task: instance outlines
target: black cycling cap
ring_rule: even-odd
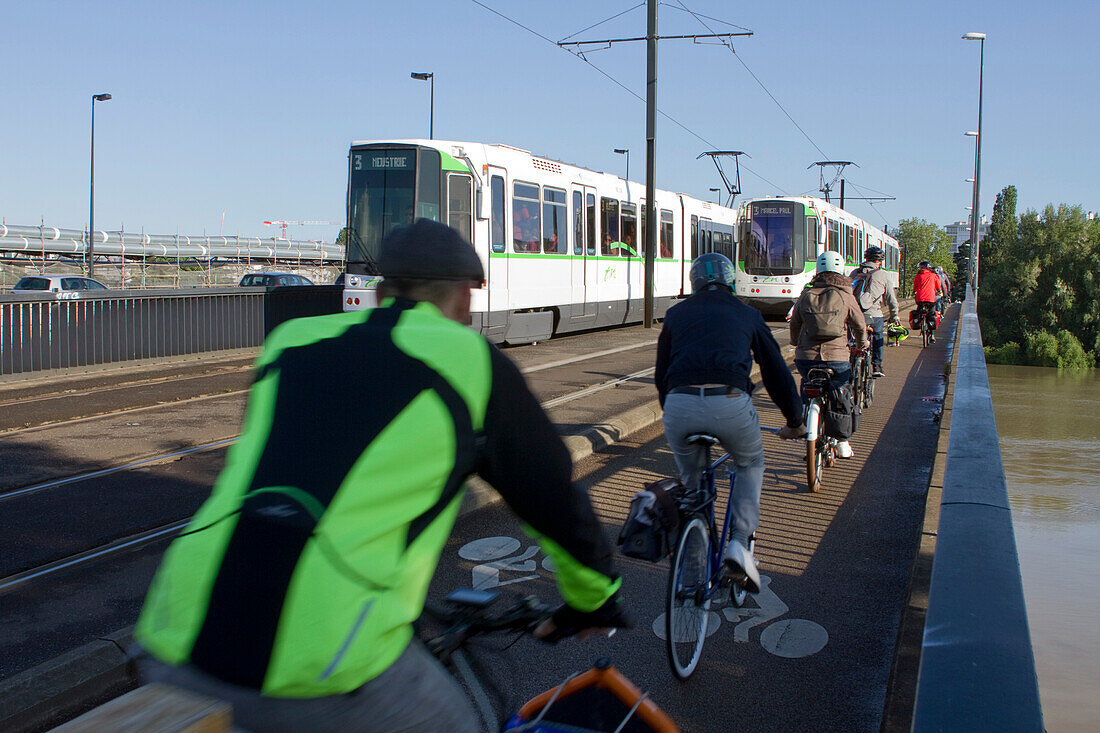
[[[462,280],[484,282],[485,276],[481,262],[472,246],[456,229],[422,217],[409,225],[400,226],[392,230],[383,240],[377,265],[383,277],[415,279]]]

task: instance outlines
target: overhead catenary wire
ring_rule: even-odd
[[[752,70],[736,51],[731,41],[720,41],[721,45],[726,46],[746,71],[813,147],[825,158],[830,158],[798,122],[792,116],[782,104]],[[676,0],[677,4],[686,12],[691,15],[706,29],[711,33],[716,33],[702,18],[708,16],[702,16],[689,8],[680,0]],[[888,225],[888,221],[875,206],[872,201],[867,202],[875,212]],[[846,179],[848,184],[852,186],[862,196],[866,197],[855,183]],[[721,20],[709,18],[714,21],[737,27],[741,27]]]
[[[563,48],[543,34],[495,9],[479,0],[470,0],[475,4],[543,40],[579,59],[617,86],[640,101],[644,102],[645,98],[585,57],[584,53],[578,52]],[[675,118],[658,108],[658,113],[663,117],[690,135],[713,149],[720,147]],[[745,171],[758,178],[785,195],[787,190],[746,166],[741,166]]]

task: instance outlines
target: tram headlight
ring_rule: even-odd
[[[348,275],[346,280],[348,287],[359,287],[361,283],[361,278],[357,275]]]

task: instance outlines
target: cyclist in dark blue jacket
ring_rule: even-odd
[[[733,573],[746,575],[749,592],[759,592],[759,576],[748,543],[759,522],[759,506],[764,466],[763,449],[757,413],[751,401],[753,359],[759,364],[764,388],[787,420],[779,435],[789,439],[805,436],[801,402],[794,380],[774,338],[759,312],[739,300],[733,293],[733,264],[719,253],[707,253],[694,260],[690,274],[694,295],[669,309],[658,341],[655,380],[664,414],[665,431],[684,486],[696,486],[701,472],[703,451],[685,441],[694,432],[717,436],[737,467],[733,491],[734,531],[725,553],[725,563]]]

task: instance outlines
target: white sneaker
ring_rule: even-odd
[[[853,457],[853,450],[848,441],[838,441],[836,448],[837,457],[844,459],[848,459]]]
[[[724,556],[723,565],[724,573],[732,578],[735,583],[740,583],[749,592],[755,594],[760,592],[760,578],[755,559],[751,552],[736,540],[731,540],[727,546]]]

